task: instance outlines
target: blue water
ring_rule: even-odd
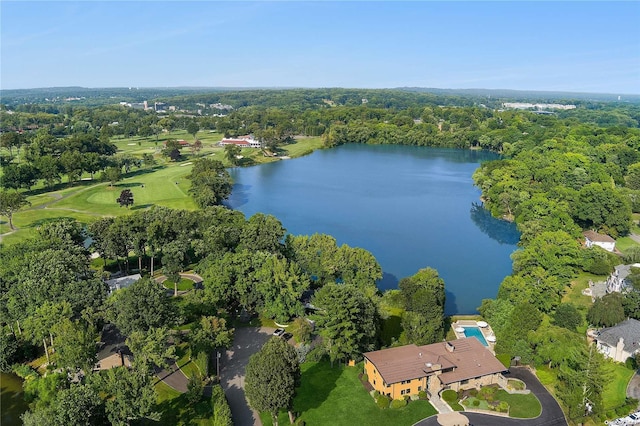
[[[497,159],[498,155],[483,151],[405,146],[349,144],[326,150],[319,150],[305,157],[271,163],[253,167],[231,169],[235,184],[228,205],[249,217],[258,212],[275,215],[290,233],[297,235],[330,234],[341,244],[364,248],[372,253],[383,268],[384,276],[377,286],[382,290],[396,288],[400,279],[413,275],[421,268],[434,267],[445,281],[447,314],[473,314],[484,298],[494,298],[501,282],[512,270],[510,255],[515,250],[519,235],[513,224],[493,218],[481,205],[479,189],[473,185],[472,175],[482,161]]]
[[[464,329],[464,333],[465,337],[476,337],[484,346],[488,347],[488,344],[483,335],[479,327],[463,327]]]

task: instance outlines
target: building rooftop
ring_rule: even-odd
[[[640,350],[640,321],[633,319],[628,319],[612,327],[602,329],[596,339],[600,342],[603,342],[611,346],[616,346],[618,343],[620,338],[622,338],[624,343],[624,350],[630,353]]]
[[[591,230],[583,232],[584,236],[591,241],[596,242],[603,242],[614,243],[617,241],[608,235],[602,234],[600,234]]]
[[[422,377],[433,374],[438,371],[444,371],[439,377],[443,384],[447,384],[476,377],[502,372],[507,369],[495,358],[495,356],[474,337],[455,340],[450,342],[441,342],[423,346],[409,345],[365,353],[364,355],[376,368],[386,383],[390,384]]]

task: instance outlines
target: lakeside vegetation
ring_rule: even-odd
[[[433,269],[402,279],[399,290],[380,294],[374,286],[382,272],[374,257],[363,249],[337,245],[331,236],[289,236],[277,218],[257,214],[251,218],[217,207],[231,189],[212,184],[211,176],[224,177],[224,167],[264,163],[346,143],[386,143],[490,149],[502,153],[506,158],[483,164],[473,176],[492,215],[515,221],[522,234],[521,249],[514,257],[514,274],[505,279],[495,300],[485,300],[479,312],[492,324],[498,338],[497,353],[502,360],[517,356],[537,368],[540,379],[559,399],[571,422],[599,421],[633,405],[621,396],[633,369],[606,363],[596,351],[589,351],[583,335],[595,306],[581,293],[590,279],[603,281],[617,263],[640,261],[639,245],[626,235],[639,229],[630,219],[640,211],[640,110],[636,105],[580,103],[578,109],[551,115],[488,108],[467,100],[382,91],[369,92],[366,106],[359,91],[318,91],[310,104],[300,101],[300,91],[266,91],[223,95],[249,103],[220,117],[184,111],[165,115],[118,106],[87,107],[26,105],[2,109],[2,194],[18,194],[31,205],[4,203],[17,231],[3,236],[0,275],[3,327],[14,336],[3,369],[18,360],[40,359],[38,366],[55,363],[70,370],[91,364],[91,351],[80,351],[85,358],[64,359],[64,336],[81,336],[86,327],[85,344],[106,321],[116,323],[129,338],[137,331],[157,336],[155,350],[164,347],[173,332],[152,330],[185,326],[204,337],[192,340],[193,353],[206,352],[219,336],[225,336],[219,347],[228,344],[228,329],[210,316],[232,322],[235,308],[282,322],[305,315],[300,296],[307,290],[314,290],[317,306],[336,306],[336,313],[314,315],[325,346],[315,349],[317,357],[340,363],[360,358],[363,351],[399,344],[440,341],[448,330],[443,316],[444,284]],[[329,422],[326,407],[373,407],[362,416],[364,423],[381,417],[408,422],[433,410],[425,403],[381,412],[368,395],[350,394],[358,386],[348,368],[330,368],[326,362],[309,367],[304,362],[292,408],[311,423]],[[127,271],[139,261],[146,274],[160,268],[169,276],[192,267],[204,277],[204,290],[190,292],[184,302],[168,302],[164,288],[142,281],[139,295],[124,290],[117,298],[106,298],[106,290],[90,265],[83,244],[86,226],[94,246],[109,266],[91,263],[102,272]],[[597,249],[585,250],[580,244],[583,229],[594,229],[617,237],[622,258]],[[336,388],[346,392],[344,402],[334,401],[332,392],[324,400],[304,386],[314,382],[313,368],[333,377]],[[243,149],[238,156],[215,144],[224,136],[236,136],[251,133],[265,141],[265,149]],[[624,316],[640,318],[639,287],[615,302]],[[158,303],[143,307],[163,320],[144,319],[139,331],[130,326],[140,322],[134,314],[145,294]],[[34,412],[44,416],[63,402],[37,395],[43,403],[31,405]],[[119,207],[115,200],[126,189],[134,191],[135,203],[128,208]],[[214,103],[221,95],[197,95],[174,103]],[[178,156],[162,143],[185,139],[195,148],[178,148]],[[153,418],[153,400],[132,415]],[[130,385],[144,394],[150,391],[142,372],[140,381]],[[341,346],[333,343],[345,332],[358,338]],[[87,399],[95,409],[104,409],[86,386]],[[49,353],[47,333],[56,344],[56,353]],[[159,359],[138,349],[137,359]],[[0,234],[11,232],[9,222],[0,224]],[[214,196],[202,200],[203,188],[212,190]],[[593,409],[585,411],[585,388]],[[199,325],[204,317],[218,325]],[[166,400],[178,398],[160,389]],[[337,316],[345,320],[338,325],[330,319]],[[357,308],[357,317],[345,314]]]

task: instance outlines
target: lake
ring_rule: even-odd
[[[245,168],[230,169],[235,184],[227,205],[249,217],[258,212],[275,215],[290,233],[297,235],[330,234],[341,244],[364,248],[372,253],[383,268],[384,276],[377,286],[382,290],[396,288],[399,280],[412,275],[423,267],[434,267],[445,281],[447,296],[445,310],[448,315],[475,313],[483,298],[494,298],[501,282],[512,270],[510,255],[517,247],[519,236],[514,224],[493,218],[481,205],[479,189],[473,186],[472,175],[482,161],[500,158],[495,153],[483,151],[404,146],[349,144],[326,150],[318,150],[304,157]]]
[[[0,373],[0,396],[1,418],[0,424],[3,426],[15,426],[23,424],[19,416],[29,408],[23,398],[22,379],[14,374],[10,373]]]

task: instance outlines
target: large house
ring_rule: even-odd
[[[610,252],[614,252],[616,240],[608,235],[600,234],[594,231],[591,230],[583,232],[585,239],[585,244],[588,249],[594,246],[598,246]]]
[[[369,382],[374,389],[391,398],[396,399],[426,391],[433,396],[445,389],[459,390],[479,387],[497,383],[505,388],[506,380],[501,374],[507,370],[501,362],[475,337],[471,337],[421,346],[409,345],[364,353],[365,362],[364,367]]]
[[[597,349],[606,357],[610,358],[618,362],[624,362],[629,358],[640,352],[640,321],[633,319],[628,319],[612,327],[602,329],[594,338],[595,340]]]
[[[631,268],[640,268],[640,264],[636,263],[637,264],[625,265],[620,265],[616,266],[614,270],[607,280],[606,283],[606,289],[607,293],[618,292],[624,292],[631,288],[631,284],[628,282],[627,278],[631,273]]]
[[[242,148],[261,148],[262,146],[261,142],[255,139],[254,139],[252,135],[245,135],[243,136],[239,136],[236,138],[225,138],[221,140],[219,144],[222,146],[229,145],[234,145],[238,146]]]

